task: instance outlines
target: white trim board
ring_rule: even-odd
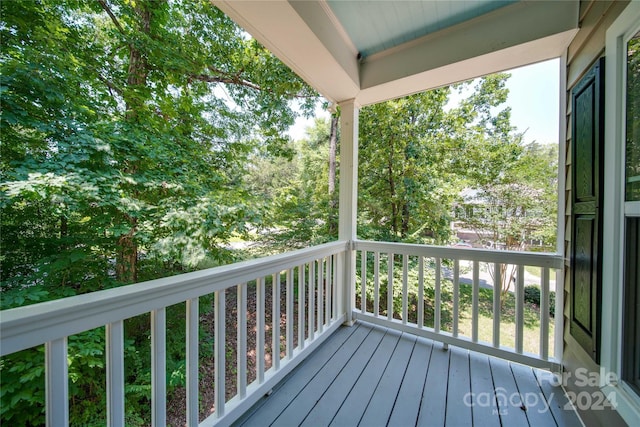
[[[605,111],[605,157],[604,201],[603,218],[603,272],[602,311],[602,330],[608,332],[603,334],[601,346],[601,368],[608,372],[612,372],[619,376],[622,364],[621,345],[623,306],[623,268],[624,238],[623,231],[625,211],[624,192],[624,135],[625,111],[624,111],[626,71],[622,61],[626,53],[626,41],[640,29],[640,2],[631,2],[606,32]],[[615,391],[618,412],[631,425],[636,425],[640,417],[640,399],[627,389],[626,385],[622,381],[612,384],[601,383],[604,392]]]
[[[561,56],[578,30],[579,1],[575,0],[556,2],[518,2],[457,25],[439,31],[376,54],[359,61],[352,42],[323,0],[296,2],[281,0],[257,1],[212,0],[214,4],[242,27],[331,102],[339,103],[352,99],[361,107],[497,72]]]

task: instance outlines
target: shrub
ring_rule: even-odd
[[[531,286],[525,286],[524,291],[524,301],[533,304],[540,306],[540,298],[541,292],[539,287],[537,286],[533,286],[529,285]]]
[[[539,307],[540,305],[540,301],[541,291],[539,287],[534,285],[530,285],[524,287],[524,301],[535,305]],[[549,312],[550,316],[555,317],[555,292],[550,290],[549,299]]]

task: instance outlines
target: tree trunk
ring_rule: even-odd
[[[144,54],[134,43],[129,43],[129,62],[127,72],[127,89],[124,94],[126,112],[125,117],[128,122],[138,122],[139,110],[144,107],[144,101],[140,96],[140,89],[146,86],[149,69],[148,63]],[[124,217],[130,228],[129,232],[120,236],[118,240],[116,262],[116,277],[118,281],[126,283],[133,283],[137,281],[137,270],[138,248],[135,238],[138,219],[125,213]],[[150,33],[151,11],[146,3],[140,2],[135,8],[136,14],[139,21],[139,30],[147,35]],[[123,172],[127,175],[136,173],[139,167],[134,163],[126,163]],[[134,191],[134,197],[138,192]]]
[[[338,227],[337,220],[337,209],[338,205],[335,192],[336,180],[336,161],[337,141],[338,119],[338,114],[334,113],[331,117],[330,135],[329,144],[329,162],[328,183],[329,205],[329,220],[328,229],[330,236],[336,236]]]
[[[68,236],[68,220],[64,215],[60,215],[60,238],[64,238]]]
[[[410,213],[409,204],[407,200],[405,200],[402,206],[402,216],[401,233],[401,237],[404,238],[407,236],[409,229]]]
[[[116,261],[116,277],[118,281],[125,283],[133,283],[137,282],[137,270],[138,248],[134,238],[137,222],[137,218],[130,218],[129,222],[132,227],[129,233],[121,236],[118,240],[118,251]]]
[[[396,198],[396,188],[395,184],[393,163],[394,147],[394,142],[391,138],[390,144],[389,155],[387,167],[389,188],[390,194],[391,219],[391,223],[392,229],[394,236],[398,236],[398,207],[395,200]]]

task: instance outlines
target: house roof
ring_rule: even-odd
[[[358,105],[366,105],[561,56],[578,30],[579,1],[483,0],[468,1],[452,0],[405,1],[389,0],[212,0],[217,6],[330,101],[339,102],[354,99]]]

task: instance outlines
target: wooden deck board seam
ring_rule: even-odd
[[[420,403],[418,407],[418,410],[416,414],[416,422],[415,424],[417,425],[422,407],[424,396],[425,398],[425,391],[427,376],[429,375],[429,371],[431,368],[431,360],[433,355],[434,349],[434,344],[436,343],[432,343],[431,350],[429,356],[428,365],[425,374],[422,386],[421,393]]]
[[[362,419],[365,415],[366,409],[369,405],[375,394],[375,390],[377,390],[379,385],[383,378],[384,374],[392,360],[392,356],[395,352],[401,340],[402,335],[401,333],[395,344],[393,349],[390,353],[382,373],[378,379],[375,386],[374,391],[369,398],[365,407],[365,409],[360,416],[358,420],[357,425],[361,424]]]
[[[386,422],[387,427],[388,426],[392,415],[393,413],[393,409],[396,405],[398,396],[400,392],[401,387],[408,370],[409,362],[411,359],[415,350],[415,348],[417,344],[417,339],[414,339],[412,349],[411,348],[411,353],[409,356],[408,362],[405,367],[402,378],[403,378],[403,381],[401,381],[397,390],[394,398],[394,402],[392,406]],[[404,332],[402,336],[406,335]]]
[[[350,395],[357,383],[360,378],[365,372],[372,360],[372,357],[369,357],[361,372],[355,380],[351,385],[347,394],[347,396]],[[372,352],[371,355],[375,354],[375,353],[379,348],[386,336],[387,336],[390,330],[386,329],[382,337],[378,343],[376,347]],[[330,425],[333,421],[344,404],[344,400],[343,402],[336,410],[328,424]],[[395,350],[395,345],[394,348]],[[315,409],[315,404],[314,407]]]

